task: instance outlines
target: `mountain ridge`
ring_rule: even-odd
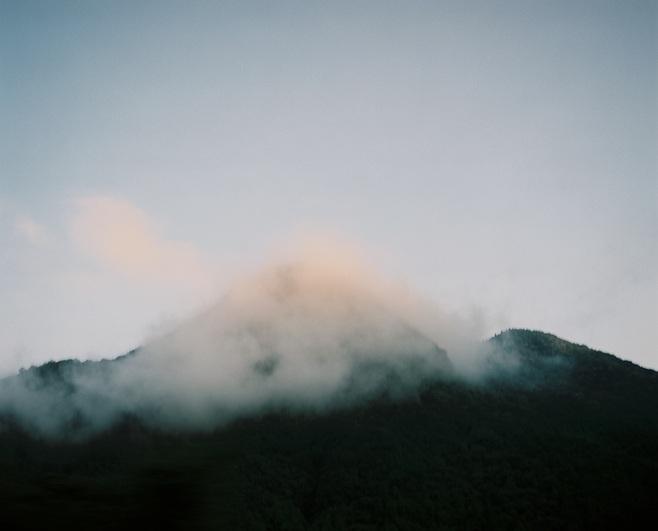
[[[16,529],[85,527],[92,529],[113,529],[126,525],[146,525],[169,529],[561,529],[654,529],[654,502],[658,492],[658,373],[608,355],[530,331],[511,331],[518,348],[529,345],[520,358],[569,357],[573,364],[530,364],[532,375],[541,367],[550,374],[534,386],[523,385],[504,372],[488,380],[441,378],[407,395],[379,394],[345,408],[322,411],[269,410],[238,418],[218,428],[199,432],[171,431],[150,427],[134,417],[125,417],[108,430],[79,442],[35,438],[17,427],[0,431],[0,492],[5,521]],[[541,351],[540,346],[561,345],[555,352]]]
[[[383,396],[396,399],[414,396],[438,382],[454,381],[464,385],[504,386],[549,389],[555,392],[592,393],[599,397],[624,402],[623,393],[640,396],[650,403],[655,400],[655,392],[658,387],[658,372],[604,352],[594,350],[541,331],[522,329],[508,329],[493,336],[483,343],[491,347],[480,354],[487,362],[485,376],[471,377],[455,373],[448,353],[432,342],[438,362],[430,365],[423,356],[408,356],[398,363],[365,359],[355,362],[350,376],[346,378],[341,393],[346,397],[361,387],[372,387],[371,396],[364,401],[371,402]],[[108,380],[111,370],[122,364],[141,356],[142,346],[116,358],[93,361],[83,361],[72,359],[54,361],[20,370],[18,374],[0,379],[0,403],[5,409],[0,408],[0,434],[3,423],[15,425],[18,415],[9,408],[3,394],[13,386],[23,386],[25,390],[37,394],[43,392],[50,393],[49,399],[65,401],[72,397],[79,401],[87,402],[112,401],[111,387],[99,393],[93,388],[94,382]],[[279,358],[272,355],[254,362],[251,368],[252,375],[265,382],[277,371]],[[103,429],[108,429],[123,419],[136,416],[132,410],[125,410],[107,422]],[[76,412],[67,421],[71,426],[84,424]],[[342,404],[338,400],[336,408],[350,408],[352,401],[348,400]],[[424,336],[412,328],[408,329],[425,342]],[[285,407],[270,410],[295,411]],[[248,412],[235,418],[251,416]],[[201,428],[206,432],[213,426]],[[256,410],[252,415],[262,414]],[[227,423],[222,421],[216,427]]]

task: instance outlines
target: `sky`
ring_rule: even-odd
[[[507,328],[540,329],[658,370],[658,6],[653,1],[427,1],[275,2],[0,0],[0,375],[52,359],[114,357],[136,347],[165,327],[213,302],[241,272],[256,270],[293,241],[329,238],[360,251],[373,269],[448,311],[477,323],[483,339]]]

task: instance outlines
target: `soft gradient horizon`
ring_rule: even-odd
[[[49,359],[115,357],[137,346],[163,326],[212,302],[238,271],[256,269],[297,234],[331,233],[365,253],[372,268],[448,310],[478,322],[484,338],[508,327],[540,329],[658,370],[658,6],[652,1],[437,1],[321,2],[0,1],[0,376]]]

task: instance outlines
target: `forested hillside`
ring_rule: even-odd
[[[507,529],[655,529],[654,505],[658,495],[658,373],[543,333],[513,330],[495,337],[490,342],[522,361],[516,378],[507,374],[472,383],[458,378],[433,383],[404,398],[375,397],[365,404],[320,415],[279,413],[241,420],[210,433],[162,433],[127,418],[113,430],[83,443],[41,440],[29,436],[6,418],[0,437],[0,497],[5,525],[13,529],[61,528],[112,529],[131,524],[163,529],[362,529]]]

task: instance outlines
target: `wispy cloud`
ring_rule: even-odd
[[[196,283],[206,281],[215,274],[215,268],[197,247],[190,243],[168,240],[160,234],[155,224],[146,213],[126,200],[105,196],[96,196],[79,199],[75,202],[77,208],[71,224],[71,236],[78,248],[96,260],[102,265],[126,276],[149,284],[182,283]]]
[[[0,321],[4,326],[0,339],[0,375],[9,374],[23,366],[52,359],[113,357],[142,343],[153,331],[196,310],[211,300],[217,293],[218,268],[197,246],[168,238],[147,213],[127,201],[113,197],[94,196],[76,200],[64,215],[69,222],[64,232],[56,220],[48,224],[19,205],[0,201],[3,252],[0,258],[2,273]]]

